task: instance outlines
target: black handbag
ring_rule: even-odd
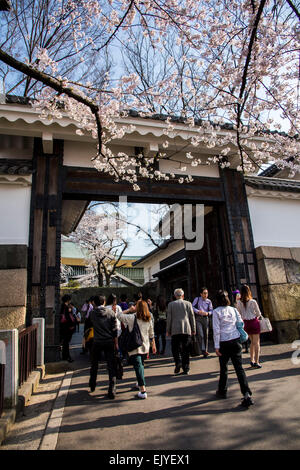
[[[190,347],[190,353],[191,357],[193,357],[198,356],[202,354],[199,343],[195,335],[193,335],[191,336]]]
[[[135,317],[132,331],[130,333],[128,326],[123,330],[119,338],[119,346],[123,354],[125,353],[123,352],[129,352],[134,350],[141,346],[142,346],[143,342],[140,330],[137,322],[137,318]]]
[[[123,366],[122,361],[118,353],[117,355],[116,353],[115,358],[115,363],[116,377],[119,381],[120,380],[123,378]]]

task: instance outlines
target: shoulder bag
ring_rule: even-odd
[[[134,350],[141,346],[142,346],[143,342],[139,326],[137,322],[137,319],[135,315],[133,328],[131,332],[129,331],[129,327],[127,326],[122,332],[119,338],[119,345],[122,352],[129,352]]]
[[[271,323],[269,319],[264,317],[262,317],[259,319],[260,325],[260,333],[272,332],[272,327]]]
[[[196,335],[192,335],[191,337],[190,346],[190,356],[193,357],[200,356],[202,353],[199,343],[197,339]]]
[[[244,324],[242,320],[241,322],[238,318],[237,310],[235,308],[236,322],[236,327],[240,334],[240,340],[242,344],[248,340],[248,335],[246,331],[244,329]]]

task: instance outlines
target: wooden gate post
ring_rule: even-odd
[[[227,271],[228,287],[229,290],[240,288],[242,284],[248,284],[251,289],[253,295],[258,301],[261,306],[261,299],[258,279],[256,254],[254,244],[251,224],[243,174],[235,170],[229,169],[220,169],[221,179],[223,183],[225,204],[220,211],[220,217],[221,229],[224,235],[223,237],[225,261],[225,266]]]
[[[42,139],[36,138],[34,142],[33,169],[33,176],[31,202],[30,228],[28,258],[28,296],[27,325],[31,324],[32,317],[45,317],[45,362],[56,361],[60,359],[59,348],[59,318],[60,296],[60,272],[61,238],[62,196],[63,140],[53,140],[53,154],[43,153]]]

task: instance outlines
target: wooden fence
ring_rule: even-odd
[[[36,368],[37,362],[37,330],[38,326],[35,324],[23,330],[19,333],[19,387],[25,382],[32,371]]]

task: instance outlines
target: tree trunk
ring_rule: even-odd
[[[106,286],[110,286],[110,282],[111,276],[113,274],[109,273],[105,273],[106,282]]]
[[[97,271],[98,285],[99,287],[103,287],[103,273],[101,271],[101,265],[99,261],[97,264]]]

